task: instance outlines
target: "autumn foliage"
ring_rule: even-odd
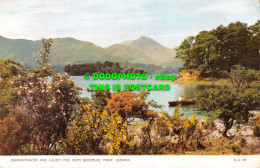
[[[107,106],[104,107],[112,114],[118,112],[118,113],[125,121],[128,119],[133,119],[138,118],[146,120],[150,118],[154,118],[157,116],[156,113],[155,113],[150,110],[148,110],[148,105],[146,104],[144,99],[137,97],[138,96],[134,93],[130,91],[126,91],[124,92],[120,92],[114,93],[112,94],[110,99],[107,99]]]
[[[20,137],[21,126],[17,123],[13,117],[5,117],[4,119],[0,120],[0,153],[3,154],[17,154],[17,148],[18,150],[21,144],[20,143],[20,141],[19,137]]]

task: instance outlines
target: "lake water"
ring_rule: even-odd
[[[170,83],[152,79],[148,76],[149,77],[145,80],[139,79],[141,80],[122,80],[124,79],[118,80],[95,80],[91,79],[87,80],[82,76],[71,76],[71,79],[74,80],[77,85],[81,85],[83,88],[82,94],[79,96],[84,97],[88,96],[87,97],[91,98],[91,93],[87,92],[86,89],[89,88],[90,90],[90,84],[109,84],[111,88],[113,84],[121,84],[122,86],[125,84],[170,84],[171,89],[167,91],[150,91],[150,93],[146,101],[150,101],[151,99],[155,100],[158,104],[165,106],[164,107],[160,109],[156,109],[159,111],[165,111],[171,114],[174,110],[175,107],[169,107],[168,105],[168,101],[177,100],[181,95],[185,98],[195,98],[195,93],[200,90],[202,90],[211,86],[199,85],[187,85],[189,86],[182,85],[175,83]],[[202,111],[198,110],[198,109],[197,105],[190,105],[188,106],[184,106],[181,108],[181,112],[186,116],[191,116],[195,112],[196,112],[198,117],[202,117],[204,116]],[[111,90],[113,93],[112,89]]]

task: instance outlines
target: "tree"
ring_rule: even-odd
[[[107,99],[110,99],[111,98],[111,94],[109,90],[89,90],[87,91],[91,92],[91,97],[93,101],[92,106],[97,110],[95,111],[103,112],[105,107],[107,104]]]
[[[231,80],[231,84],[223,87],[218,88],[218,87],[208,89],[204,91],[200,91],[197,96],[198,98],[198,102],[203,105],[201,107],[209,113],[207,114],[211,117],[220,119],[223,123],[225,127],[224,132],[223,130],[223,135],[226,136],[228,131],[233,125],[235,121],[239,124],[248,122],[249,115],[249,111],[254,109],[257,105],[259,101],[258,86],[253,84],[256,79],[257,81],[257,73],[253,70],[245,70],[245,68],[238,65],[233,68],[230,75]]]
[[[71,65],[66,65],[64,69],[64,71],[70,74],[71,75],[83,75],[86,73],[92,74],[95,73],[120,73],[122,70],[118,62],[114,62],[106,61],[103,63],[99,62],[95,63],[75,64]]]
[[[120,92],[114,93],[112,94],[110,99],[107,99],[107,106],[104,107],[112,114],[118,112],[118,114],[122,117],[124,121],[126,121],[131,118],[140,118],[146,120],[150,118],[154,118],[158,115],[155,114],[157,113],[150,110],[148,110],[148,106],[145,102],[144,99],[139,98],[138,99],[136,94],[130,91],[123,91],[125,92]]]
[[[18,95],[14,94],[14,82],[12,82],[12,78],[16,77],[20,76],[19,77],[24,78],[27,74],[27,73],[21,64],[9,59],[4,60],[0,59],[0,119],[2,119],[8,115],[9,111],[9,110],[15,102],[17,96]]]
[[[192,54],[195,59],[192,63],[196,65],[196,67],[207,75],[212,73],[217,68],[216,61],[219,57],[219,56],[216,51],[217,49],[217,39],[215,35],[214,35],[212,31],[208,32],[204,31],[202,32],[201,32],[196,36],[196,40],[191,50]]]
[[[193,68],[194,64],[193,66],[193,60],[191,50],[196,39],[194,36],[191,36],[187,38],[183,40],[183,41],[179,47],[178,46],[177,51],[176,58],[179,58],[183,60],[184,62],[184,67],[187,68]]]
[[[259,55],[260,37],[259,28],[260,30],[260,21],[259,19],[256,23],[248,28],[249,34],[249,38],[247,42],[247,49],[246,54],[242,60],[240,62],[241,65],[247,68],[249,68],[259,70],[260,68],[260,59]]]
[[[20,107],[25,110],[27,115],[31,116],[31,119],[33,130],[31,134],[32,150],[30,154],[40,153],[41,154],[48,154],[52,148],[53,149],[56,150],[57,145],[57,141],[61,138],[65,138],[66,134],[67,125],[71,115],[76,106],[79,102],[78,96],[82,88],[75,85],[74,81],[69,78],[68,74],[55,74],[50,68],[49,62],[49,57],[50,49],[52,45],[52,39],[42,39],[43,45],[41,52],[40,59],[35,60],[39,63],[40,67],[39,69],[35,69],[29,70],[27,78],[20,76],[12,78],[12,82],[14,83],[14,91],[17,96],[17,103],[13,106],[16,108]],[[51,82],[48,82],[48,77],[52,77]],[[27,144],[30,146],[31,144]]]
[[[236,65],[240,63],[240,62],[245,56],[247,48],[247,42],[249,38],[249,33],[247,27],[247,25],[240,22],[235,22],[237,23],[230,23],[227,27],[226,35],[225,36],[223,40],[224,44],[224,51],[223,53],[225,57],[225,61],[227,62],[227,66],[229,69],[230,70],[234,64],[235,65]]]
[[[259,79],[259,73],[256,71],[252,69],[250,69],[246,70],[246,68],[239,65],[234,65],[232,69],[230,74],[230,78],[232,83],[237,89],[242,88],[250,88],[254,82],[255,81]]]
[[[224,71],[230,72],[231,68],[235,65],[241,65],[247,68],[259,69],[259,25],[260,21],[258,21],[253,25],[248,27],[246,24],[240,22],[232,23],[225,27],[222,24],[215,29],[208,31],[202,31],[195,37],[192,36],[185,39],[177,49],[177,55],[176,57],[181,59],[184,63],[184,69],[194,69],[202,71],[202,75],[213,77],[220,77],[225,76]]]

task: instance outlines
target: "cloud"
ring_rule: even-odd
[[[230,1],[222,0],[144,0],[126,0],[122,1],[114,0],[65,0],[61,1],[51,0],[46,1],[24,0],[14,0],[0,1],[0,35],[12,38],[23,38],[35,40],[41,37],[65,37],[69,36],[83,40],[93,42],[104,47],[120,41],[137,38],[142,35],[150,36],[167,46],[172,48],[177,46],[183,39],[190,35],[194,35],[202,30],[209,30],[221,24],[226,25],[231,22],[240,21],[250,24],[254,24],[259,17],[257,5],[255,0],[234,0]]]

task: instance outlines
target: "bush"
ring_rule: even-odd
[[[17,154],[20,146],[21,145],[20,140],[20,136],[21,126],[17,123],[13,117],[5,117],[5,118],[0,120],[0,154],[4,155]]]
[[[59,141],[59,148],[61,151],[61,153],[68,154],[115,154],[119,155],[128,152],[133,144],[128,141],[126,137],[126,129],[127,123],[122,121],[121,117],[116,113],[109,115],[108,111],[99,112],[92,110],[88,105],[80,109],[80,114],[74,114],[71,119],[71,123],[68,127],[67,138]]]

